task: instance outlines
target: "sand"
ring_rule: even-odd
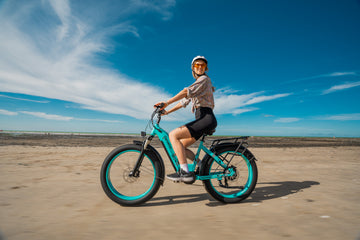
[[[166,181],[152,200],[139,207],[123,207],[111,201],[103,192],[99,178],[99,173],[102,162],[113,147],[77,147],[0,145],[0,239],[18,240],[79,239],[262,239],[359,239],[360,229],[360,146],[324,147],[305,147],[249,148],[258,159],[259,178],[257,186],[251,197],[241,203],[224,205],[212,199],[198,180],[192,185],[188,185]],[[161,148],[157,148],[165,161],[167,174],[172,172],[167,156]]]

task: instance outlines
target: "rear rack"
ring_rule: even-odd
[[[213,140],[211,145],[210,149],[217,145],[218,144],[223,143],[227,143],[238,144],[236,149],[235,152],[239,152],[237,151],[241,148],[239,147],[243,147],[242,153],[240,154],[244,154],[246,150],[247,152],[248,145],[247,138],[248,140],[249,136],[240,136],[242,137],[227,138],[217,139]],[[229,164],[234,156],[232,156],[228,164]]]
[[[212,141],[211,147],[215,145],[220,144],[222,142],[227,142],[232,141],[232,143],[239,143],[240,146],[244,144],[248,145],[247,142],[247,138],[248,140],[249,136],[242,136],[240,137],[228,138],[216,139]]]

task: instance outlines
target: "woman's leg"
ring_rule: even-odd
[[[178,128],[177,128],[170,132],[169,137],[180,164],[185,164],[187,163],[186,156],[186,151],[185,149],[196,141],[194,138],[192,138],[190,133],[187,127],[183,126]]]
[[[181,170],[173,174],[171,174],[167,175],[167,178],[173,181],[178,182],[183,182],[191,184],[195,181],[195,175],[193,172],[189,172],[187,163],[186,158],[186,149],[185,147],[189,146],[196,141],[194,138],[192,138],[190,133],[187,127],[183,126],[181,127],[176,129],[170,132],[169,137],[180,164],[180,168]]]
[[[185,138],[187,139],[182,139],[180,140],[185,149],[185,154],[187,159],[189,159],[193,161],[195,158],[195,154],[189,149],[187,148],[191,145],[196,142],[196,139],[192,138]]]

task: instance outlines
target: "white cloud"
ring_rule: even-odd
[[[254,111],[258,109],[253,107],[251,108],[247,107],[245,108],[243,107],[247,106],[259,103],[289,96],[291,93],[268,95],[269,96],[264,95],[263,96],[264,92],[256,92],[248,94],[239,95],[233,94],[228,95],[221,92],[215,92],[215,102],[216,106],[215,111],[218,114],[232,114],[237,115],[246,112]]]
[[[112,123],[122,123],[122,121],[117,120],[113,120],[97,119],[86,119],[78,118],[74,118],[74,120],[85,121],[101,122]]]
[[[12,112],[7,110],[1,109],[0,110],[0,114],[3,115],[14,116],[19,114],[16,112]]]
[[[292,94],[288,93],[285,93],[287,94],[278,94],[267,96],[261,96],[255,97],[247,102],[246,105],[248,105],[262,102],[267,101],[268,101],[280,98],[286,97]]]
[[[217,94],[226,95],[234,94],[240,92],[239,90],[234,89],[230,87],[225,87],[217,89],[216,88],[216,92]]]
[[[356,77],[357,73],[355,72],[335,72],[333,73],[332,73],[325,75],[322,76],[326,76],[333,77],[342,76],[355,75]]]
[[[49,2],[55,12],[59,18],[61,22],[61,24],[58,28],[58,39],[60,40],[64,39],[67,35],[69,31],[70,25],[71,10],[70,8],[69,1],[67,0],[58,1],[54,0],[49,0]]]
[[[353,121],[360,120],[360,113],[355,113],[351,114],[342,114],[329,116],[321,117],[316,118],[319,120],[327,120],[344,121]]]
[[[140,37],[137,28],[127,21],[114,25],[106,25],[110,16],[102,16],[106,13],[99,13],[99,9],[93,9],[92,15],[89,11],[82,16],[79,9],[75,10],[71,7],[84,2],[72,2],[71,4],[67,1],[43,1],[24,1],[22,5],[17,1],[7,1],[3,3],[0,12],[0,27],[1,31],[0,40],[0,89],[4,92],[12,92],[63,100],[77,103],[83,108],[110,113],[121,114],[138,118],[147,118],[152,109],[152,105],[158,101],[171,97],[160,88],[141,83],[117,71],[99,67],[93,63],[100,60],[96,57],[98,53],[109,51],[111,47],[111,36],[129,34],[135,37]],[[166,18],[170,17],[170,9],[175,1],[155,2],[148,4],[144,1],[120,1],[124,6],[122,16],[126,16],[147,6],[151,8],[145,11],[154,11]],[[87,8],[82,6],[85,13]],[[116,14],[112,13],[114,19]]]
[[[338,91],[347,89],[355,87],[360,86],[360,81],[358,81],[356,82],[349,83],[338,85],[332,86],[332,87],[326,90],[324,90],[322,94],[324,95],[327,94]]]
[[[116,123],[120,123],[123,121],[116,120],[96,119],[89,119],[77,118],[66,116],[51,114],[46,113],[42,112],[34,112],[26,111],[12,112],[7,110],[1,109],[0,110],[0,114],[5,115],[14,116],[19,114],[17,113],[20,113],[37,117],[49,120],[66,121],[74,120],[81,121],[90,121],[97,122]]]
[[[254,111],[259,109],[257,108],[240,108],[238,109],[234,109],[232,112],[233,115],[236,115],[241,114],[247,112],[249,112]]]
[[[275,122],[284,123],[288,123],[300,121],[302,119],[298,118],[280,118],[273,121]]]
[[[157,0],[153,1],[143,0],[130,0],[132,7],[136,9],[140,8],[149,11],[155,12],[161,14],[164,21],[166,21],[172,18],[173,14],[172,13],[169,9],[170,9],[176,5],[176,1],[174,0]]]
[[[21,113],[34,116],[36,117],[43,118],[48,120],[52,120],[67,121],[75,119],[72,117],[63,116],[51,114],[49,114],[41,112],[34,112],[24,111],[20,111],[20,113]]]
[[[12,99],[23,101],[33,102],[38,103],[49,103],[49,101],[45,100],[43,101],[28,99],[13,97],[6,95],[0,94],[0,98],[1,97]]]
[[[315,79],[324,78],[334,77],[347,76],[358,76],[359,74],[357,72],[353,71],[347,71],[343,72],[335,72],[326,74],[322,74],[309,77],[302,78],[288,81],[287,83],[290,83],[302,81]]]

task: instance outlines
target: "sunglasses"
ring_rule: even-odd
[[[204,63],[195,63],[194,66],[196,68],[202,67],[206,67],[206,64]]]

